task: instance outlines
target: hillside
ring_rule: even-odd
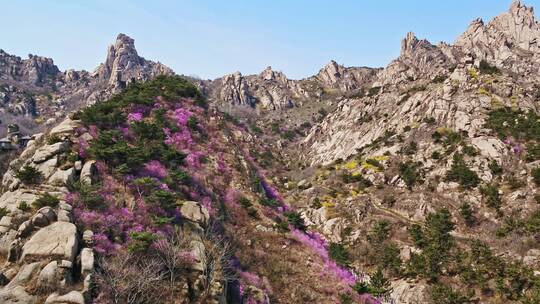
[[[33,56],[25,60],[0,52],[0,83],[12,84],[3,107],[8,119],[57,117],[45,126],[20,123],[25,132],[34,134],[25,148],[2,154],[5,171],[0,196],[0,303],[157,303],[187,303],[447,303],[540,303],[540,44],[540,27],[532,8],[513,0],[509,10],[489,21],[475,20],[454,43],[433,44],[410,33],[402,40],[400,56],[384,68],[346,67],[332,61],[311,77],[295,81],[269,67],[257,75],[230,74],[210,81],[176,75],[168,67],[138,57],[133,40],[121,34],[96,72],[60,72],[49,59]],[[37,112],[31,114],[28,98],[47,95],[69,99],[64,108],[36,102]]]

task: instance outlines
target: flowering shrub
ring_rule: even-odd
[[[325,240],[317,233],[305,233],[296,229],[291,231],[291,236],[299,242],[312,250],[323,260],[324,266],[327,271],[331,273],[343,282],[349,285],[355,284],[358,278],[351,272],[345,268],[341,267],[334,261],[329,257],[328,250],[328,246]]]
[[[184,108],[179,108],[175,110],[173,116],[176,122],[179,127],[183,127],[187,126],[189,120],[193,115],[194,114],[190,111]]]
[[[168,174],[167,168],[159,161],[157,160],[153,160],[145,164],[142,175],[149,176],[161,179],[166,177]]]
[[[129,113],[127,117],[129,123],[130,122],[138,122],[142,120],[143,118],[143,114],[139,112],[135,112],[133,113]]]

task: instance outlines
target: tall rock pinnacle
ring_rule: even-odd
[[[125,34],[119,34],[114,45],[111,45],[108,49],[107,57],[105,63],[99,66],[95,74],[100,80],[107,83],[111,87],[115,89],[120,89],[126,86],[127,84],[136,80],[146,80],[161,74],[173,74],[174,72],[169,68],[161,64],[146,60],[138,55],[135,47],[134,40]]]

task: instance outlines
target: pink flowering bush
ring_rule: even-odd
[[[184,129],[180,131],[176,132],[172,132],[169,128],[164,128],[163,131],[166,137],[165,144],[173,146],[180,150],[187,149],[193,145],[194,143],[194,139],[193,139],[192,135],[188,129]]]
[[[142,172],[142,175],[153,177],[161,179],[166,177],[168,175],[168,171],[167,169],[160,161],[156,160],[153,160],[144,165],[144,168]]]
[[[186,127],[189,120],[193,115],[194,114],[190,111],[184,108],[179,108],[175,110],[173,116],[176,122],[179,127]]]
[[[90,145],[89,144],[84,138],[80,138],[78,146],[78,154],[80,158],[84,159],[88,157],[88,149]]]
[[[205,155],[201,152],[197,151],[192,151],[194,152],[189,153],[186,158],[186,162],[188,166],[189,167],[195,169],[199,168],[201,164],[201,161],[204,156]]]
[[[142,120],[143,118],[143,114],[139,112],[135,112],[133,113],[129,113],[127,117],[129,123],[130,122],[138,122]]]

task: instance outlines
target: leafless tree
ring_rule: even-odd
[[[98,285],[101,289],[101,293],[96,302],[105,302],[137,304],[155,303],[156,294],[159,294],[160,281],[164,280],[164,275],[161,270],[161,265],[160,261],[154,258],[144,258],[129,252],[122,251],[108,258],[98,260],[98,270],[96,274],[96,278]]]
[[[189,245],[189,239],[185,237],[183,231],[179,228],[175,228],[175,229],[169,238],[159,240],[155,245],[156,257],[161,263],[165,271],[169,278],[170,283],[173,284],[179,276],[186,272],[186,270],[193,262],[193,258],[190,251]]]
[[[201,240],[204,246],[204,254],[201,255],[201,263],[203,267],[203,274],[204,298],[210,295],[211,286],[218,282],[229,281],[236,279],[234,272],[231,271],[229,267],[229,262],[232,256],[232,248],[230,242],[222,238],[219,238],[211,234],[211,232],[207,232],[201,236]]]

